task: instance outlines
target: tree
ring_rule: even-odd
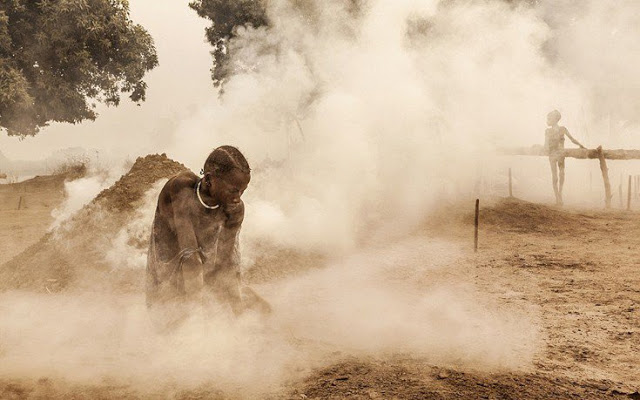
[[[127,93],[133,102],[144,102],[147,85],[143,79],[145,73],[158,65],[157,54],[151,37],[145,29],[130,20],[127,0],[3,0],[0,4],[0,128],[6,129],[9,135],[23,136],[34,135],[51,121],[74,123],[96,119],[95,102],[118,106],[121,94]]]
[[[230,64],[230,55],[228,51],[228,42],[234,38],[238,27],[250,25],[256,28],[269,25],[266,10],[265,0],[193,0],[188,5],[195,10],[200,17],[212,20],[212,25],[206,28],[206,37],[213,47],[212,53],[214,60],[214,65],[212,69],[212,78],[215,86],[220,87],[226,78],[234,73]]]

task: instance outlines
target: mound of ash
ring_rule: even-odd
[[[157,181],[168,178],[186,169],[185,166],[168,158],[163,154],[138,158],[128,173],[124,175],[113,185],[105,190],[58,229],[45,235],[40,241],[0,267],[0,290],[19,289],[53,292],[64,290],[73,283],[75,287],[89,286],[94,288],[97,282],[105,283],[114,281],[110,273],[112,269],[105,258],[104,250],[111,247],[118,233],[126,225],[142,202],[145,194]],[[117,278],[125,281],[132,277],[120,274]],[[132,285],[140,286],[140,282],[131,282]],[[143,279],[136,276],[137,281]]]
[[[128,173],[122,176],[114,185],[98,194],[93,202],[100,205],[105,209],[111,212],[120,212],[132,210],[137,203],[148,189],[156,182],[161,179],[165,179],[174,175],[187,169],[184,165],[170,159],[164,153],[161,155],[149,155],[143,158],[138,158]]]
[[[507,232],[530,233],[540,233],[552,235],[559,235],[569,233],[574,234],[589,228],[592,216],[566,209],[561,209],[541,204],[536,204],[513,198],[500,199],[496,204],[481,209],[480,215],[481,225],[489,225]],[[469,220],[473,221],[473,216],[470,216]]]

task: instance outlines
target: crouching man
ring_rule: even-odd
[[[250,181],[250,169],[247,160],[237,148],[230,146],[222,146],[215,149],[208,157],[203,168],[204,176],[200,178],[190,171],[182,172],[169,180],[160,193],[153,223],[146,272],[146,302],[153,322],[159,329],[171,329],[189,316],[190,310],[203,305],[208,309],[217,305],[228,305],[236,316],[250,307],[264,313],[270,312],[270,306],[248,287],[241,287],[238,237],[244,217],[244,204],[241,198]]]

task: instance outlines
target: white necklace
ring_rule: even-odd
[[[219,204],[214,206],[210,206],[205,203],[202,198],[200,193],[200,189],[202,180],[200,180],[197,185],[196,191],[197,197],[199,201],[202,205],[203,206],[208,209],[217,209],[219,206]]]

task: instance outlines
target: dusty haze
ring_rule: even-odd
[[[132,0],[133,19],[148,27],[157,42],[161,67],[150,76],[149,100],[144,106],[104,110],[98,121],[73,127],[56,125],[21,143],[2,136],[0,144],[17,158],[27,158],[51,150],[60,139],[102,151],[113,164],[142,152],[161,151],[198,172],[210,149],[223,143],[239,146],[255,170],[245,198],[247,213],[242,235],[247,269],[260,241],[291,249],[332,255],[325,269],[258,286],[277,311],[267,323],[250,316],[233,323],[223,315],[212,321],[195,320],[171,337],[157,337],[149,327],[142,294],[120,297],[87,293],[52,297],[10,292],[0,296],[1,373],[22,376],[59,375],[67,379],[96,381],[106,377],[152,383],[170,378],[189,386],[213,380],[223,389],[261,390],[342,355],[419,354],[431,362],[490,370],[528,368],[540,340],[535,310],[498,310],[492,300],[466,283],[439,285],[421,280],[412,285],[395,279],[427,271],[453,272],[465,251],[452,244],[433,240],[428,234],[408,236],[444,200],[472,198],[480,186],[487,193],[505,191],[506,169],[513,166],[521,198],[551,200],[552,192],[545,158],[518,160],[495,156],[495,147],[543,143],[546,113],[557,107],[563,114],[562,122],[585,146],[632,147],[640,144],[634,105],[640,104],[640,79],[634,69],[640,60],[640,5],[633,0],[604,4],[597,1],[543,1],[534,8],[510,6],[496,1],[368,1],[359,16],[347,15],[339,1],[317,1],[314,15],[302,15],[283,0],[273,0],[268,10],[275,25],[269,29],[245,28],[231,46],[244,69],[226,82],[224,98],[218,98],[209,79],[210,58],[202,38],[204,25],[187,7]],[[144,269],[144,253],[126,245],[129,235],[148,235],[159,186],[152,188],[131,226],[120,233],[104,256],[117,268]],[[567,203],[601,204],[599,172],[594,164],[567,160]],[[116,178],[108,175],[67,184],[68,201],[56,211],[57,225]],[[614,183],[619,173],[636,165],[611,166]],[[584,181],[592,175],[593,188],[585,189]]]

